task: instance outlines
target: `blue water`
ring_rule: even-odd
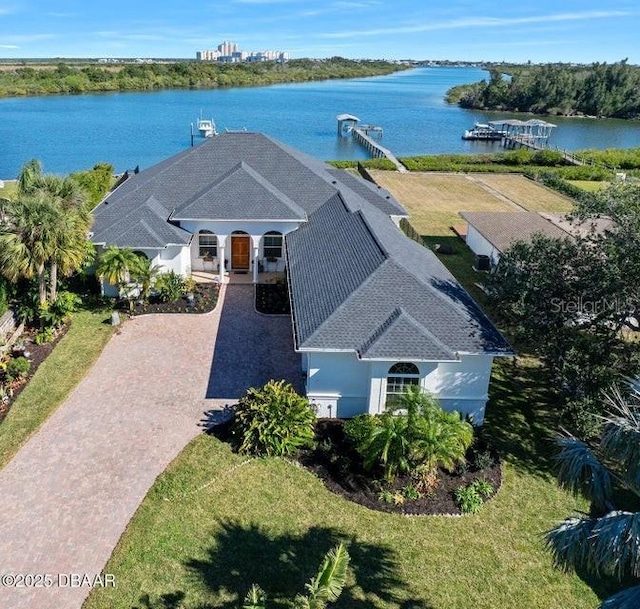
[[[101,161],[110,162],[119,171],[138,166],[145,168],[190,145],[190,125],[201,115],[215,119],[219,130],[244,128],[263,132],[323,159],[366,159],[366,154],[349,138],[337,138],[336,114],[353,113],[367,123],[378,124],[384,128],[383,145],[398,155],[480,152],[496,149],[498,145],[484,142],[465,142],[459,136],[476,122],[505,118],[505,113],[487,113],[465,110],[443,103],[444,94],[452,85],[480,80],[486,73],[474,68],[422,68],[385,76],[361,79],[217,90],[178,90],[137,93],[121,93],[0,99],[0,178],[15,177],[24,163],[32,158],[41,159],[47,172],[64,173],[88,168]],[[550,143],[571,150],[581,148],[640,147],[640,122],[551,118],[558,125]]]

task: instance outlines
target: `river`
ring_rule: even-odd
[[[47,172],[66,173],[92,167],[96,162],[109,162],[119,171],[136,167],[145,168],[190,145],[190,126],[201,115],[215,120],[219,130],[244,128],[265,133],[325,160],[366,158],[366,154],[349,138],[337,138],[336,114],[353,113],[364,122],[383,126],[382,144],[398,156],[428,154],[483,152],[497,149],[497,144],[461,141],[461,133],[477,122],[504,118],[507,114],[472,111],[444,104],[445,91],[453,85],[481,80],[486,74],[477,68],[432,67],[416,69],[380,77],[280,85],[266,87],[205,90],[176,90],[2,99],[0,103],[0,178],[14,178],[24,163],[33,157],[41,160]],[[640,147],[640,121],[553,118],[548,119],[558,125],[549,143],[565,149]]]

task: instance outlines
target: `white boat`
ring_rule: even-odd
[[[197,123],[197,127],[199,134],[203,137],[211,137],[217,135],[216,125],[213,120],[209,119],[200,118]]]
[[[492,125],[487,124],[475,123],[473,129],[469,130],[465,130],[462,139],[467,140],[500,140],[503,136],[503,132],[495,129]]]

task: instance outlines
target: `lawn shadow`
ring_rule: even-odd
[[[554,440],[560,428],[559,417],[548,375],[542,367],[535,364],[534,359],[526,357],[496,359],[489,389],[489,401],[487,406],[483,431],[496,447],[501,456],[521,472],[549,478],[555,477],[556,467],[553,457],[557,450]],[[460,237],[453,234],[449,236],[422,236],[425,246],[434,249],[438,245],[445,245],[450,254],[437,254],[439,258],[499,329],[496,312],[492,310],[489,299],[479,286],[485,281],[486,273],[477,272],[473,267],[475,256]],[[469,306],[469,297],[454,284],[439,286],[462,306]],[[520,350],[517,344],[514,351]]]
[[[554,409],[554,399],[549,387],[548,375],[543,368],[528,360],[523,361],[519,357],[495,360],[489,391],[489,400],[486,411],[484,431],[498,450],[501,456],[519,471],[527,474],[540,476],[546,479],[555,477],[557,469],[554,457],[557,452],[555,440],[559,427],[558,413]]]
[[[350,577],[341,596],[331,607],[337,609],[362,609],[394,607],[400,609],[431,609],[423,601],[411,599],[411,588],[400,577],[393,549],[381,545],[367,544],[346,538],[339,530],[314,526],[300,535],[274,535],[263,530],[259,525],[227,521],[216,535],[205,559],[194,559],[185,564],[191,576],[197,578],[206,585],[213,595],[222,598],[211,607],[237,609],[251,585],[255,583],[266,591],[270,607],[288,607],[287,600],[291,600],[296,594],[305,592],[305,584],[316,575],[326,553],[340,541],[345,541],[350,555]]]

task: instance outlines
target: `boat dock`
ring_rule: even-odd
[[[338,136],[343,137],[350,135],[374,158],[385,158],[394,163],[398,171],[403,172],[407,172],[406,168],[395,156],[390,150],[380,145],[370,134],[372,134],[382,137],[383,131],[382,127],[374,125],[360,124],[360,119],[352,115],[346,114],[341,114],[336,117],[338,122]]]

